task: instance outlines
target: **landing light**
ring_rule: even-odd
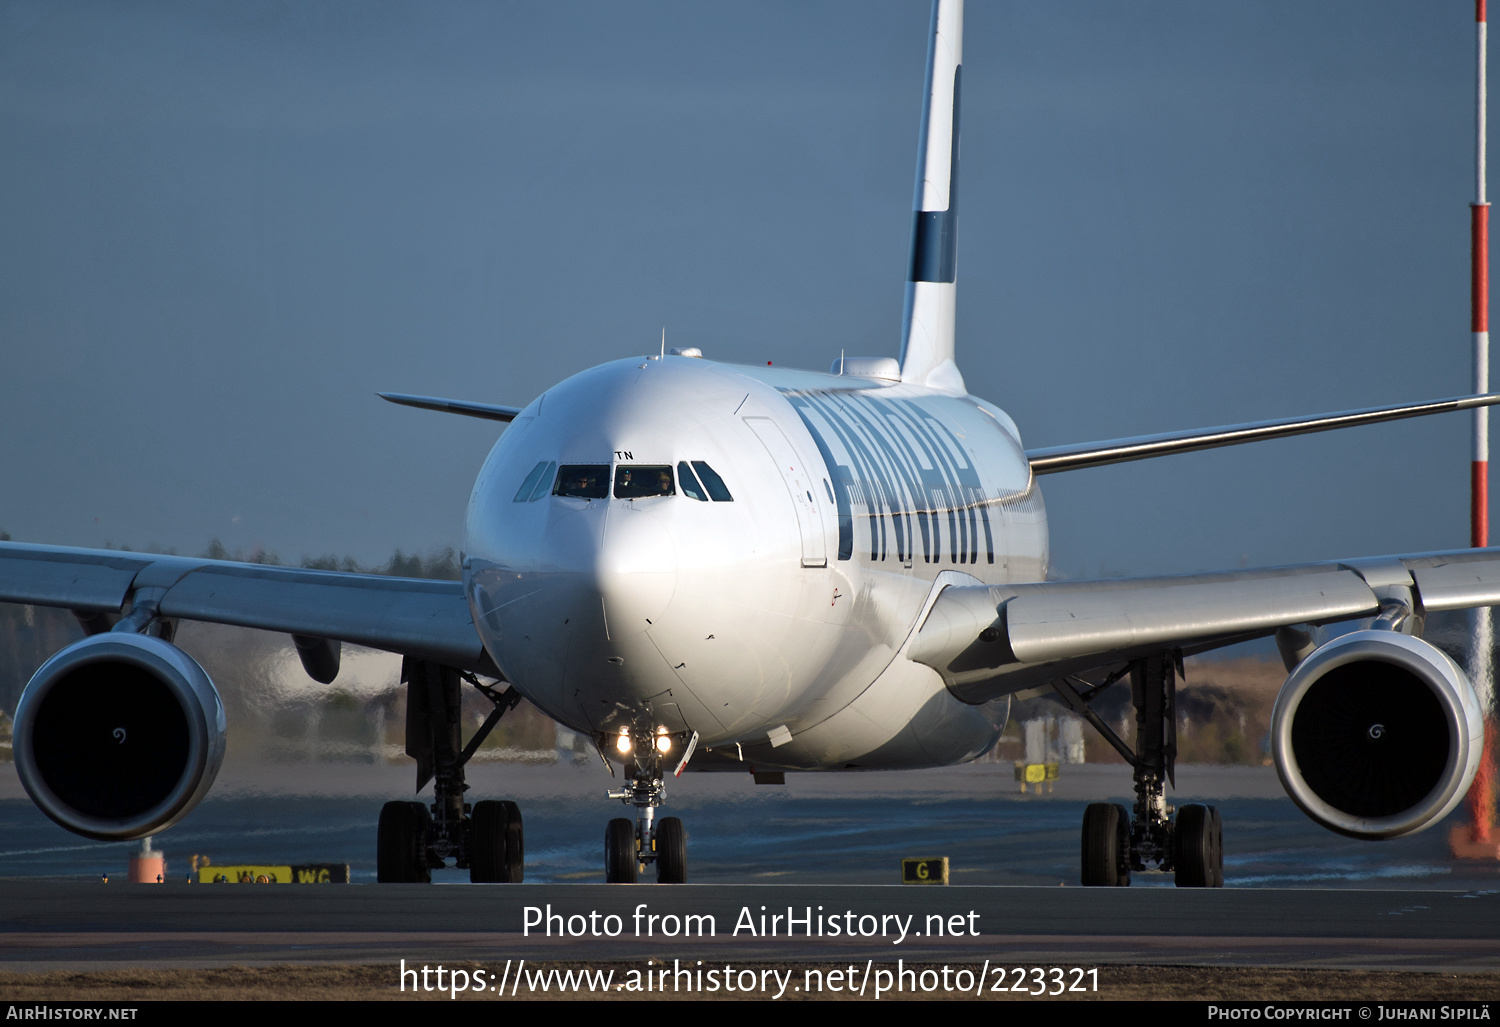
[[[617,739],[616,744],[617,751],[622,754],[630,753],[632,745],[628,729],[622,729]]]
[[[666,753],[671,750],[672,744],[670,736],[663,734],[656,737],[656,747],[660,753]]]

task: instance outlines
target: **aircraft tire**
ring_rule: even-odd
[[[510,833],[509,812],[506,803],[486,799],[473,805],[469,822],[469,848],[470,878],[472,883],[501,883],[509,880],[508,842]]]
[[[1200,804],[1187,804],[1178,809],[1173,833],[1173,859],[1175,870],[1175,882],[1178,887],[1214,887],[1215,833],[1211,808]]]
[[[687,881],[685,829],[681,820],[675,817],[665,817],[658,823],[656,835],[656,863],[658,884],[681,884]]]
[[[1130,882],[1128,854],[1129,850],[1129,816],[1122,806],[1106,803],[1092,803],[1086,808],[1083,821],[1081,862],[1082,866],[1081,883],[1085,886],[1128,886]]]
[[[605,835],[605,870],[607,883],[636,883],[639,865],[636,845],[634,824],[626,818],[616,818],[609,821]]]
[[[377,832],[377,880],[382,883],[431,883],[431,870],[427,860],[427,850],[430,828],[430,813],[421,802],[393,801],[385,804],[380,815]]]
[[[1224,887],[1222,832],[1222,819],[1217,807],[1211,806],[1209,808],[1212,825],[1212,850],[1213,856],[1211,861],[1212,879],[1210,887],[1220,888]]]
[[[506,859],[505,875],[501,879],[508,883],[522,883],[524,876],[524,834],[521,813],[517,804],[511,801],[505,801],[500,804],[507,810]]]

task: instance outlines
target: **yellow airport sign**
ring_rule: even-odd
[[[902,863],[902,884],[936,884],[947,885],[949,881],[949,861],[947,857],[930,857],[926,858],[903,858]]]
[[[245,883],[268,884],[293,883],[349,883],[349,868],[347,864],[302,864],[298,865],[220,865],[200,866],[197,871],[199,883]]]

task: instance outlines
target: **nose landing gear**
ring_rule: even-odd
[[[635,807],[637,812],[634,824],[627,818],[615,818],[608,823],[605,834],[605,870],[607,883],[635,883],[648,866],[655,864],[658,884],[687,883],[686,834],[682,821],[675,817],[655,818],[656,808],[664,803],[663,769],[671,752],[680,747],[685,739],[665,732],[633,738],[627,730],[614,738],[617,751],[634,753],[623,769],[628,782],[624,788],[607,793],[607,797]],[[694,732],[687,741],[686,753],[678,764],[678,771],[684,768],[698,737]]]

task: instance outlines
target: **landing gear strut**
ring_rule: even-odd
[[[430,807],[414,801],[386,802],[380,815],[377,846],[377,879],[381,882],[430,883],[432,870],[451,866],[468,869],[474,883],[521,882],[524,872],[524,839],[520,810],[513,801],[465,802],[464,766],[505,713],[517,705],[521,697],[513,687],[502,692],[455,668],[409,658],[403,663],[402,680],[408,685],[406,752],[417,761],[417,791],[433,780],[434,800]],[[466,680],[494,703],[495,709],[465,747],[461,745],[462,680]]]
[[[606,751],[605,743],[630,756],[623,769],[627,782],[624,788],[608,793],[608,797],[637,808],[635,823],[625,818],[611,819],[605,833],[605,870],[607,883],[634,883],[647,866],[655,864],[658,884],[687,883],[686,834],[682,821],[675,817],[654,818],[657,809],[665,800],[664,771],[675,761],[679,768],[685,766],[697,741],[696,731],[688,737],[666,733],[633,735],[625,729],[619,736],[606,736],[598,741],[601,754]],[[679,759],[676,755],[686,743],[686,754]]]
[[[1175,682],[1181,671],[1181,653],[1159,653],[1133,661],[1096,687],[1075,679],[1058,679],[1053,686],[1074,711],[1087,719],[1133,767],[1135,798],[1133,809],[1102,803],[1091,804],[1085,811],[1082,835],[1082,883],[1086,886],[1128,886],[1131,872],[1152,869],[1174,872],[1178,887],[1223,887],[1222,827],[1219,812],[1213,807],[1190,803],[1175,811],[1165,801],[1165,783],[1175,783]],[[1093,698],[1128,675],[1136,714],[1136,751],[1127,746],[1089,705]]]

